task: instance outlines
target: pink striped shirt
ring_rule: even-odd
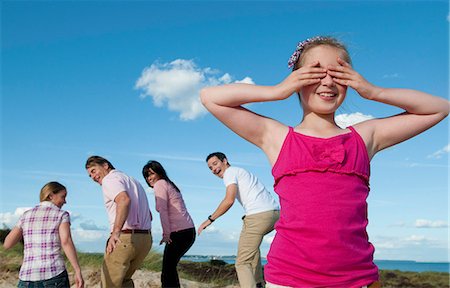
[[[140,183],[135,179],[117,170],[112,170],[102,179],[102,188],[105,206],[107,210],[111,231],[113,230],[116,216],[116,204],[114,201],[117,195],[122,192],[126,192],[130,199],[130,203],[128,216],[122,228],[123,229],[151,229],[151,224],[152,216],[150,211],[147,197],[144,189]]]

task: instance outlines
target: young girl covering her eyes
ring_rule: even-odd
[[[369,241],[366,228],[368,222],[366,200],[369,190],[370,161],[377,152],[415,136],[437,124],[448,115],[450,106],[447,100],[422,92],[406,89],[384,88],[373,85],[352,69],[349,53],[343,44],[333,38],[318,36],[299,43],[289,62],[294,71],[280,83],[274,86],[262,86],[243,84],[234,84],[204,88],[201,92],[202,103],[215,117],[241,137],[262,149],[270,162],[275,183],[274,188],[280,199],[281,215],[275,227],[277,232],[267,256],[268,263],[265,267],[265,277],[269,287],[380,287],[378,280],[378,269],[373,262],[374,247]],[[361,97],[401,108],[405,112],[386,118],[368,120],[343,129],[335,124],[335,113],[345,99],[348,86],[354,89]],[[275,120],[257,114],[241,106],[248,103],[284,100],[293,94],[299,95],[303,112],[303,118],[300,124],[294,127],[289,127]]]

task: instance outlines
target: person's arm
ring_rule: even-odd
[[[84,281],[78,261],[76,250],[71,237],[70,226],[69,222],[62,222],[59,227],[59,234],[61,242],[62,247],[66,256],[71,264],[75,272],[75,276],[76,288],[80,288],[84,287]]]
[[[125,191],[121,191],[123,192],[118,193],[114,200],[116,204],[116,215],[114,223],[113,230],[110,237],[108,241],[107,248],[106,252],[109,254],[114,250],[118,242],[120,242],[119,237],[124,224],[128,216],[131,201],[128,195]]]
[[[326,70],[319,67],[313,67],[319,63],[315,62],[307,65],[291,73],[284,81],[277,85],[273,86],[262,86],[246,84],[232,84],[213,87],[209,87],[202,89],[200,95],[202,103],[206,108],[210,112],[220,121],[237,134],[243,138],[261,148],[269,157],[269,161],[273,164],[275,161],[287,131],[287,127],[279,122],[255,113],[241,106],[248,103],[274,101],[286,99],[294,93],[300,91],[301,87],[318,83],[325,74]]]
[[[161,179],[155,183],[154,187],[155,199],[156,210],[159,212],[160,216],[161,225],[163,230],[163,236],[160,242],[160,246],[163,242],[169,244],[172,242],[170,238],[170,225],[168,208],[169,204],[169,200],[168,189],[167,185],[170,185],[166,182],[165,184]]]
[[[363,98],[398,107],[405,110],[406,112],[383,119],[376,119],[367,121],[354,126],[362,135],[368,148],[370,158],[379,151],[413,137],[437,124],[449,114],[450,108],[450,103],[445,99],[422,92],[408,89],[384,88],[373,85],[352,69],[350,65],[341,59],[337,59],[341,66],[336,66],[330,67],[330,73],[338,84],[349,86],[357,91]]]
[[[226,193],[225,197],[221,202],[215,211],[210,215],[209,219],[205,221],[199,226],[198,231],[198,235],[215,220],[224,214],[231,208],[234,203],[236,197],[237,189],[237,185],[235,184],[231,184],[226,187]]]
[[[16,226],[9,232],[4,241],[3,245],[6,250],[11,248],[17,244],[22,238],[22,229]]]

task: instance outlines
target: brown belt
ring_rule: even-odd
[[[150,232],[150,230],[146,229],[148,230],[134,229],[125,229],[120,231],[122,232],[120,233],[129,234],[134,234],[132,233],[141,234],[149,234]]]

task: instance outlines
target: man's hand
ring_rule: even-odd
[[[118,243],[121,243],[121,240],[119,239],[120,235],[120,232],[113,232],[108,240],[108,241],[106,249],[106,253],[109,254],[113,252],[113,251],[116,247]]]
[[[211,225],[212,222],[209,219],[205,221],[199,226],[198,231],[198,235],[200,235],[203,230],[210,225]]]

